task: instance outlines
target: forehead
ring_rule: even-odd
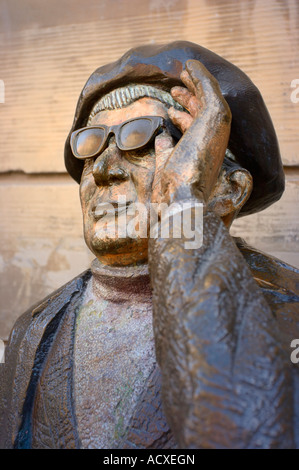
[[[120,109],[108,110],[101,111],[92,118],[90,125],[96,125],[103,124],[109,126],[116,125],[129,119],[145,116],[158,116],[167,117],[167,107],[163,103],[156,99],[152,98],[144,97],[134,102],[130,105]]]

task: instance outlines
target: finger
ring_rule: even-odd
[[[173,87],[171,90],[171,94],[174,99],[182,106],[189,111],[189,112],[194,118],[198,113],[198,111],[200,107],[200,103],[196,96],[195,96],[186,88],[176,86],[178,87]]]
[[[186,109],[187,109],[188,103],[190,99],[194,96],[187,88],[179,86],[176,86],[170,89],[172,90],[170,91],[173,98],[182,106]]]
[[[193,95],[197,95],[199,99],[200,99],[203,94],[203,90],[202,89],[200,80],[196,80],[196,83],[195,83],[187,70],[186,69],[181,72],[180,78],[184,84]]]
[[[185,70],[189,76],[188,80],[192,82],[197,94],[199,92],[200,96],[203,96],[204,94],[211,93],[221,94],[221,92],[219,84],[215,77],[212,75],[202,63],[196,60],[188,60],[185,65]]]
[[[181,74],[181,79],[183,82],[188,88],[193,95],[197,100],[197,106],[200,108],[204,108],[206,104],[206,96],[201,83],[199,80],[195,84],[192,79],[187,70],[184,70]]]
[[[191,125],[193,121],[193,117],[189,114],[188,113],[177,110],[173,107],[172,107],[168,110],[168,114],[174,125],[179,128],[182,133],[184,133]]]
[[[161,154],[170,149],[173,149],[174,145],[174,142],[172,137],[168,132],[164,131],[155,137],[155,148],[156,154]]]
[[[159,171],[164,165],[172,151],[175,145],[174,141],[171,135],[170,135],[166,132],[162,132],[162,133],[158,135],[155,139],[155,144],[156,166],[156,171]]]

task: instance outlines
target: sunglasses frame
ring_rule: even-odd
[[[95,157],[101,154],[101,153],[107,146],[108,137],[112,134],[114,134],[116,139],[116,144],[120,150],[127,151],[139,149],[145,147],[153,138],[156,134],[159,128],[164,124],[165,120],[162,116],[143,116],[130,119],[121,123],[117,125],[110,126],[102,125],[98,125],[85,127],[74,131],[71,135],[70,143],[73,154],[78,159],[82,160]],[[123,147],[120,142],[120,138],[119,135],[122,127],[131,122],[145,119],[150,121],[152,126],[150,136],[146,142],[141,146]],[[84,157],[78,154],[75,149],[76,145],[76,139],[80,133],[86,130],[90,130],[93,129],[103,129],[105,133],[102,145],[92,154]]]

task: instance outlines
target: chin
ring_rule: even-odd
[[[147,263],[148,257],[148,239],[140,238],[133,239],[128,237],[126,238],[113,238],[108,236],[104,237],[99,237],[95,234],[91,237],[89,233],[89,236],[84,238],[88,247],[100,261],[104,262],[104,264],[126,265],[133,264],[140,264]]]

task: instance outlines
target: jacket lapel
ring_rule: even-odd
[[[72,389],[73,355],[75,326],[76,314],[76,308],[77,298],[69,306],[59,326],[49,353],[37,387],[35,405],[33,413],[32,438],[32,448],[79,448],[80,445],[76,427]]]
[[[43,421],[37,412],[41,413],[36,397],[38,393],[50,393],[51,383],[48,384],[48,389],[44,391],[40,385],[46,383],[43,379],[45,373],[49,370],[55,379],[55,374],[52,370],[54,366],[59,373],[59,362],[55,363],[51,361],[62,361],[63,372],[60,378],[63,382],[67,368],[65,355],[59,358],[59,353],[55,354],[59,335],[67,334],[64,327],[67,321],[71,323],[74,319],[75,309],[83,293],[87,282],[91,275],[90,271],[86,271],[51,296],[31,312],[31,320],[19,348],[16,364],[10,364],[15,370],[15,376],[19,379],[14,381],[9,420],[12,424],[12,440],[15,448],[33,448],[33,441],[37,444],[31,431],[37,432],[36,423],[40,422],[41,426],[47,427],[47,420]],[[73,335],[73,328],[70,328],[69,335]],[[56,385],[60,383],[57,376]],[[43,400],[43,407],[47,403]]]

